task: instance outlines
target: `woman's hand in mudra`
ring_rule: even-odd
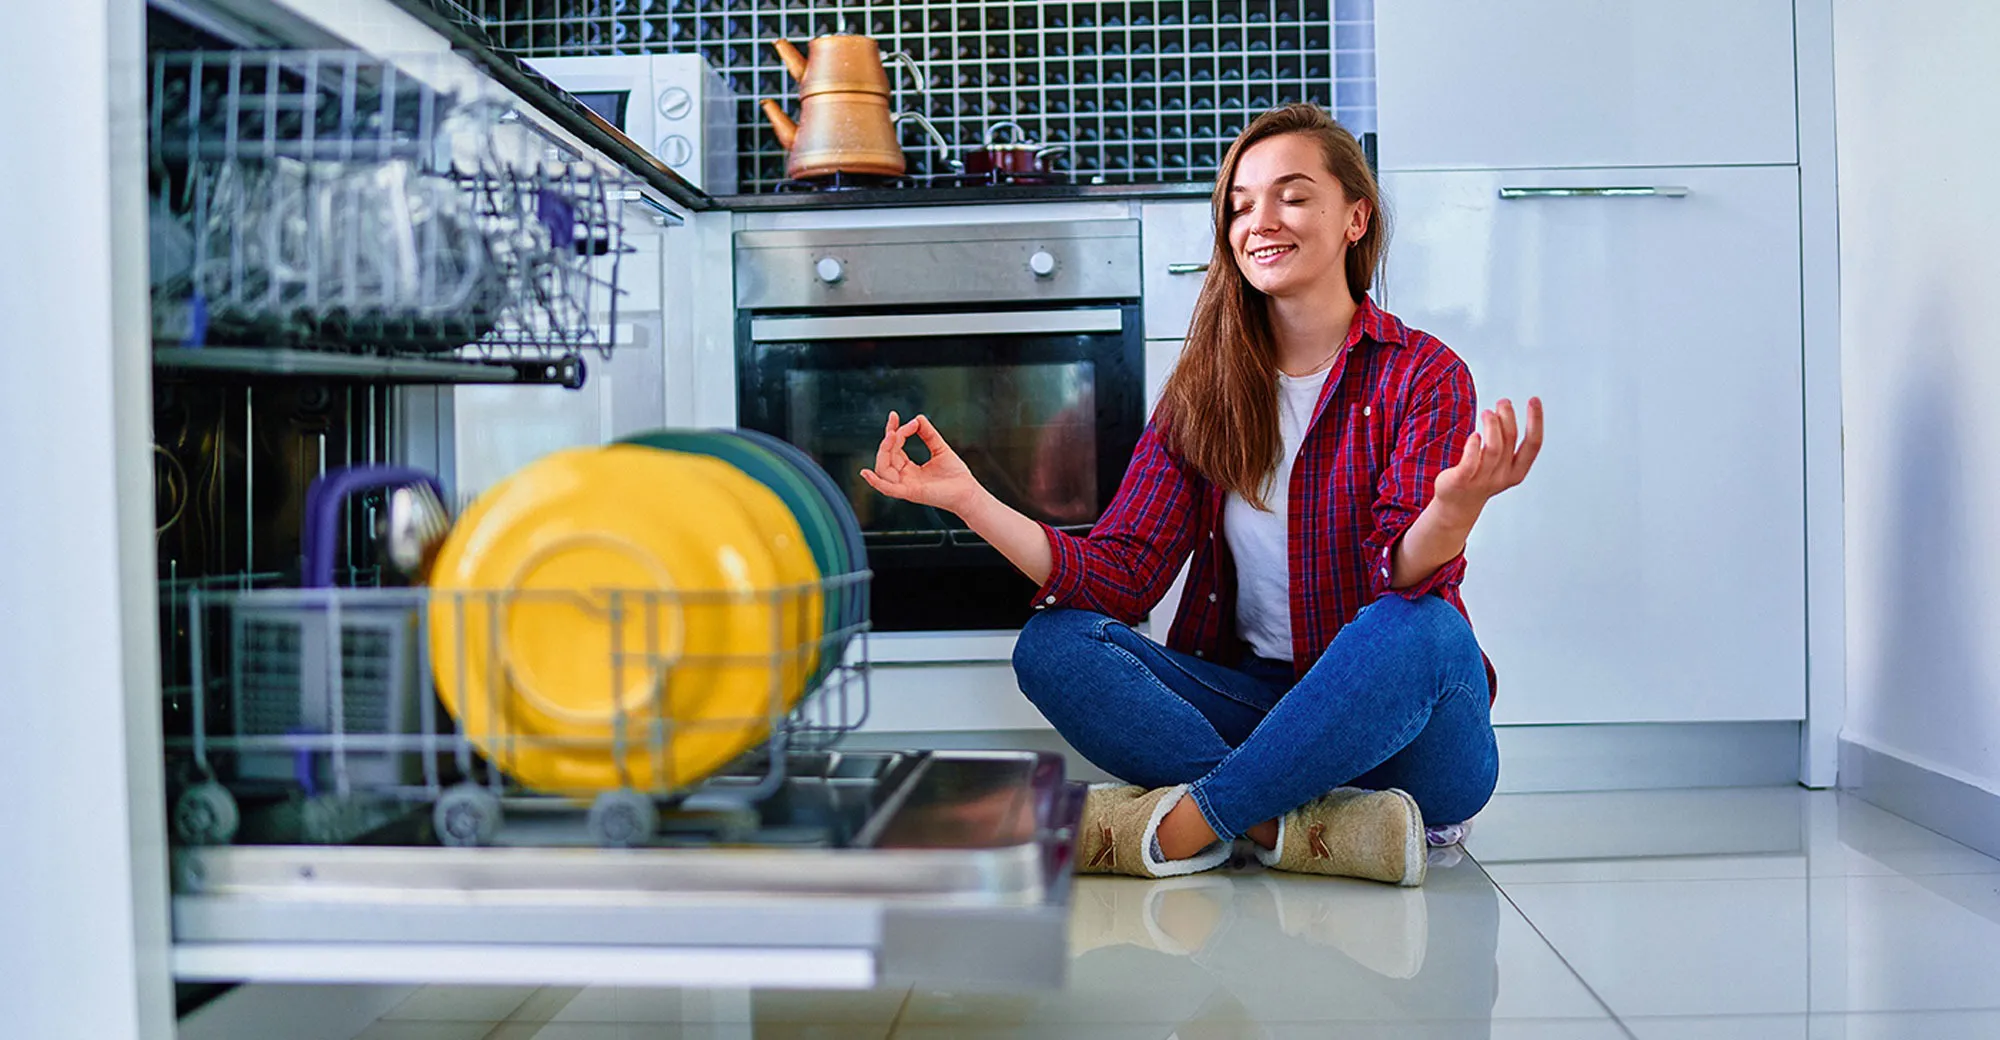
[[[1435,483],[1435,500],[1462,516],[1476,516],[1490,498],[1523,482],[1543,445],[1543,412],[1540,398],[1529,399],[1525,426],[1518,429],[1513,404],[1502,398],[1494,410],[1482,413],[1477,430],[1468,438],[1458,463],[1440,473]]]
[[[906,423],[899,423],[897,412],[891,411],[888,416],[884,439],[879,444],[875,469],[861,469],[861,476],[877,491],[889,497],[937,507],[959,514],[984,490],[961,459],[950,447],[926,417],[920,415]],[[914,432],[930,453],[930,459],[920,466],[904,451],[904,444]]]

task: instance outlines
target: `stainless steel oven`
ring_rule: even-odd
[[[1144,391],[1138,223],[1129,219],[740,233],[736,237],[739,423],[785,438],[813,455],[846,490],[862,522],[874,579],[873,620],[877,631],[985,631],[1017,628],[1028,617],[1034,587],[995,550],[948,513],[880,496],[862,481],[857,470],[872,465],[888,412],[928,415],[985,486],[1010,506],[1061,529],[1087,531],[1110,502],[1144,424]],[[928,454],[913,440],[911,456],[922,462]]]

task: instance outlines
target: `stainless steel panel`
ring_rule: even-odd
[[[800,318],[759,318],[752,321],[751,338],[756,342],[866,338],[900,338],[951,335],[1052,334],[1114,332],[1122,330],[1123,313],[1114,307],[1075,310],[1021,311],[895,315],[874,315]]]
[[[645,946],[727,945],[765,948],[863,946],[878,941],[883,907],[880,900],[764,897],[745,895],[656,900],[650,903],[549,897],[512,893],[442,902],[400,902],[385,897],[369,901],[275,902],[225,896],[179,896],[173,902],[174,929],[183,942],[416,942],[462,944]]]
[[[587,902],[614,899],[625,905],[726,894],[776,898],[804,895],[852,897],[894,896],[997,905],[1034,903],[1044,895],[1040,845],[1031,843],[1002,849],[948,849],[653,848],[630,850],[583,848],[449,848],[338,846],[281,846],[183,850],[179,879],[182,890],[204,895],[323,904],[367,902],[386,898],[399,904],[454,903],[477,894],[508,893],[507,901]]]
[[[1004,302],[1139,298],[1141,281],[1138,220],[1115,220],[738,232],[735,237],[737,306],[746,309],[830,309],[910,304],[971,305]]]
[[[637,956],[696,949],[864,952],[880,978],[965,988],[1027,988],[1060,985],[1064,968],[1073,843],[1083,788],[1063,783],[1059,758],[1034,752],[935,752],[892,756],[916,767],[879,773],[889,790],[849,848],[763,846],[620,849],[521,847],[468,849],[399,845],[221,847],[181,849],[175,867],[174,931],[182,952],[237,951],[225,959],[233,973],[264,971],[250,951],[335,951],[388,943],[412,950],[481,950],[519,966],[544,949],[554,964],[578,950],[623,949]],[[353,966],[356,973],[426,981],[419,959],[406,967]],[[799,775],[796,784],[826,784],[826,776]],[[286,970],[282,957],[269,962],[274,980]],[[438,977],[459,977],[440,964]]]

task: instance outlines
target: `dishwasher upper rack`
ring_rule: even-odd
[[[419,588],[186,589],[183,617],[193,732],[167,740],[170,776],[181,777],[171,813],[174,836],[181,844],[343,844],[415,809],[430,808],[428,839],[444,845],[539,844],[644,845],[662,831],[664,816],[710,821],[721,836],[784,785],[787,751],[826,751],[865,721],[869,709],[868,571],[776,588],[721,593],[648,589],[443,591]],[[496,634],[518,611],[580,610],[603,615],[613,720],[607,736],[536,735],[499,721],[519,711],[514,668]],[[715,617],[732,610],[770,621],[770,641],[757,651],[699,653],[656,636],[667,618]],[[761,706],[680,719],[668,706],[680,677],[709,678],[746,671],[766,676]],[[506,767],[528,754],[602,755],[620,774],[616,786],[526,788],[510,779]],[[713,764],[714,779],[675,783],[677,739],[705,732],[753,733],[762,740],[732,762]],[[432,624],[443,616],[456,632],[446,661],[433,660]],[[483,697],[488,730],[468,733],[457,723],[474,697]],[[461,711],[447,713],[436,691],[440,672],[454,677]],[[808,689],[787,706],[787,687],[815,660]],[[824,631],[814,619],[823,609],[851,622]],[[647,690],[644,703],[629,703],[635,683]],[[627,646],[627,632],[636,626],[645,636]]]
[[[447,53],[386,60],[354,51],[166,51],[152,56],[149,126],[155,196],[150,219],[156,342],[187,347],[225,345],[306,349],[381,356],[555,362],[589,351],[608,357],[616,327],[626,199],[635,181],[622,167],[579,154],[541,130],[506,92]]]

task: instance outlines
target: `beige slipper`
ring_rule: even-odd
[[[1363,878],[1412,887],[1423,884],[1427,862],[1424,824],[1414,799],[1402,790],[1366,791],[1354,788],[1339,788],[1286,814],[1280,820],[1277,848],[1258,851],[1258,857],[1266,866],[1286,871]]]
[[[1163,860],[1154,848],[1158,824],[1186,793],[1185,785],[1150,790],[1132,785],[1093,785],[1088,792],[1077,837],[1076,870],[1079,874],[1124,874],[1137,877],[1154,878],[1192,874],[1219,866],[1228,859],[1231,843],[1219,841],[1195,856],[1177,860]]]

